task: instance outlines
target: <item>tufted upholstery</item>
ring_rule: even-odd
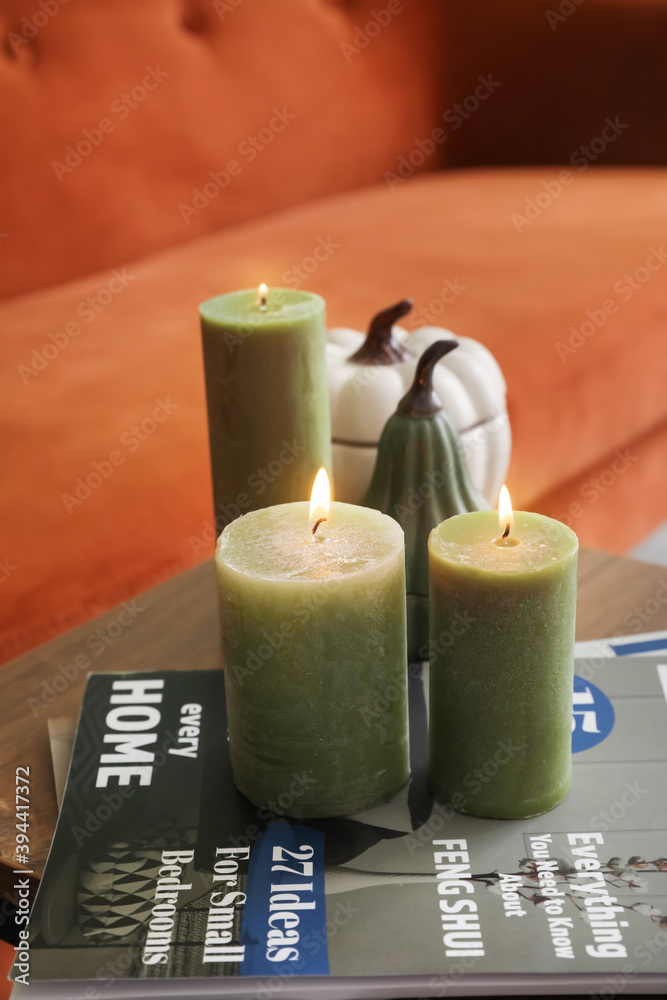
[[[354,44],[356,27],[372,20],[371,10],[387,7],[368,0],[217,0],[31,0],[1,0],[0,35],[5,39],[0,58],[0,234],[0,298],[63,281],[290,205],[378,181],[416,137],[429,134],[441,107],[440,84],[443,43],[441,4],[435,0],[407,3],[363,50],[343,52],[341,44]],[[223,193],[216,195],[212,171],[224,186],[230,160],[239,164]],[[193,212],[194,192],[208,184],[211,200],[200,197]]]

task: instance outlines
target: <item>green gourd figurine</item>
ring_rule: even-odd
[[[429,630],[428,621],[428,537],[433,528],[451,516],[471,511],[489,509],[490,505],[471,480],[459,434],[433,388],[433,370],[439,360],[459,345],[456,340],[440,340],[431,345],[422,355],[418,363],[413,384],[385,425],[380,440],[372,479],[362,503],[390,515],[402,526],[405,535],[408,639],[408,656],[410,661],[428,659]]]

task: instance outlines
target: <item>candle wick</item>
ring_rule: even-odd
[[[508,536],[510,532],[510,522],[508,522],[504,531],[502,535],[502,539],[506,539]]]
[[[314,536],[320,524],[328,520],[326,517],[320,517],[316,522],[312,529],[312,535]]]

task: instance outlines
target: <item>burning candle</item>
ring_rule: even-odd
[[[562,523],[536,513],[512,512],[509,495],[504,487],[498,511],[478,511],[449,518],[432,531],[429,540],[430,604],[430,738],[429,781],[435,797],[459,811],[482,817],[518,819],[538,815],[556,806],[567,793],[571,778],[571,733],[577,553],[578,537]]]
[[[257,289],[233,292],[204,302],[200,307],[215,515],[217,532],[243,512],[280,503],[299,500],[306,496],[319,466],[331,465],[331,435],[325,353],[325,302],[320,296],[302,291],[271,288],[263,284]]]
[[[390,799],[407,780],[409,772],[408,743],[406,622],[403,532],[397,522],[375,510],[329,501],[329,481],[323,468],[317,476],[310,505],[306,502],[279,505],[246,514],[226,527],[218,540],[216,559],[220,599],[231,762],[236,785],[255,805],[296,817],[340,816],[370,808]]]

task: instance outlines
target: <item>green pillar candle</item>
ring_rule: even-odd
[[[208,300],[200,306],[215,514],[217,532],[243,512],[280,503],[301,500],[307,497],[319,467],[331,467],[331,434],[325,352],[325,302],[320,296],[300,291],[262,287],[258,290],[237,291]]]
[[[402,529],[394,520],[374,510],[333,502],[328,518],[313,535],[308,503],[293,503],[249,513],[226,527],[217,542],[216,559],[220,598],[231,762],[236,785],[255,805],[296,817],[340,816],[368,809],[392,798],[409,776],[404,550]]]
[[[525,819],[550,810],[566,796],[571,780],[571,733],[577,552],[578,537],[562,523],[535,513],[515,512],[512,528],[505,539],[497,511],[480,511],[452,517],[435,528],[429,538],[430,594],[430,734],[429,783],[436,798],[465,813],[487,818]],[[511,509],[503,523],[511,524]]]

